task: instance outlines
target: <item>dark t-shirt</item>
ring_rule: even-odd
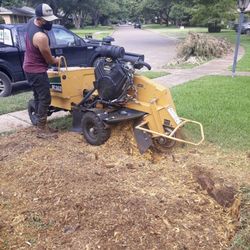
[[[33,45],[33,39],[34,35],[38,32],[41,32],[47,35],[42,28],[38,27],[34,22],[34,18],[33,18],[28,22],[27,26],[26,43],[26,49],[24,59],[23,68],[25,72],[30,73],[43,73],[47,71],[48,69],[48,65],[41,53],[40,50]]]

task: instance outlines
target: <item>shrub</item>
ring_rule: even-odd
[[[197,57],[206,60],[214,58],[219,58],[231,51],[231,47],[230,43],[224,40],[224,39],[212,37],[204,34],[189,32],[185,40],[178,45],[177,52],[178,57],[184,59],[182,60],[186,61],[191,57]]]
[[[208,32],[211,33],[217,33],[221,32],[221,26],[215,23],[208,23]]]

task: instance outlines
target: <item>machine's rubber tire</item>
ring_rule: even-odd
[[[249,29],[247,30],[246,31],[246,35],[250,36],[250,29]]]
[[[176,142],[175,140],[171,140],[163,137],[157,137],[153,139],[153,146],[154,150],[158,151],[159,152],[164,153],[168,152],[171,148],[175,146]],[[169,134],[173,131],[170,129],[166,129],[166,133],[167,131]],[[175,134],[174,137],[176,136]]]
[[[87,142],[91,144],[91,145],[95,145],[97,146],[105,143],[109,138],[111,134],[111,129],[105,125],[98,115],[93,112],[89,111],[87,111],[87,112],[83,114],[81,123],[83,135]]]
[[[12,84],[10,78],[4,73],[0,71],[0,97],[6,97],[10,95],[12,90]]]
[[[31,123],[35,126],[37,125],[37,121],[38,121],[37,117],[35,113],[35,103],[33,99],[31,99],[30,101],[29,99],[28,106],[28,111],[29,117],[31,121]]]

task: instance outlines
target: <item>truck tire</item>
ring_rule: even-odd
[[[12,84],[10,78],[4,73],[0,71],[0,97],[6,97],[10,95],[12,90]]]
[[[111,132],[110,128],[105,126],[105,125],[98,115],[93,112],[87,111],[87,112],[83,114],[81,123],[83,135],[87,142],[93,145],[97,146],[105,143],[109,138],[111,134]]]

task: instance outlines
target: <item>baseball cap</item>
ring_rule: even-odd
[[[42,18],[47,21],[53,21],[59,18],[57,17],[53,14],[53,10],[52,9],[48,4],[42,3],[43,4],[39,4],[36,8],[35,11],[36,17],[38,17]]]

